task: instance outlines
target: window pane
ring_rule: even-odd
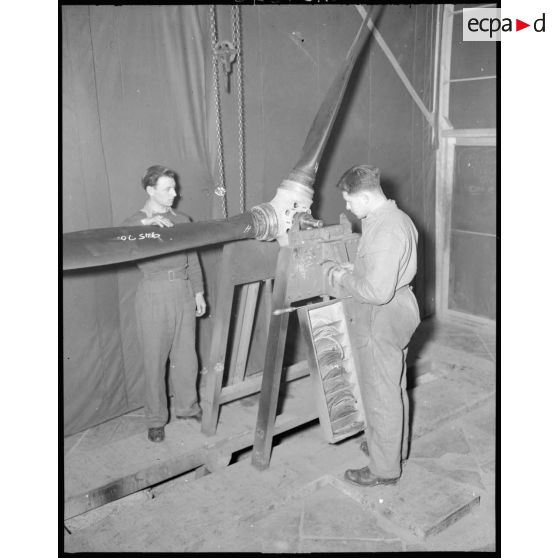
[[[455,165],[452,204],[451,228],[455,229],[487,234],[496,234],[496,147],[457,146],[455,150]]]
[[[496,79],[480,80],[468,82],[459,82],[451,83],[450,88],[449,111],[449,119],[454,128],[496,128]]]
[[[462,30],[463,18],[461,14],[454,16],[452,40],[451,65],[451,70],[450,75],[451,79],[455,79],[496,75],[496,42],[484,41],[463,41],[463,34]]]
[[[453,231],[451,236],[450,269],[450,280],[448,302],[448,308],[477,316],[496,319],[496,238],[491,236],[484,236]]]

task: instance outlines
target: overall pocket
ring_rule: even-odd
[[[406,286],[396,293],[396,303],[400,306],[403,320],[406,325],[411,331],[410,336],[413,333],[420,323],[420,313],[417,300],[410,287]]]

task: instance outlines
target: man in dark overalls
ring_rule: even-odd
[[[204,314],[206,309],[202,273],[198,256],[195,251],[175,253],[139,261],[137,265],[144,275],[136,292],[136,314],[139,340],[142,348],[145,377],[145,408],[149,441],[162,442],[165,436],[164,426],[169,421],[165,377],[167,359],[171,358],[169,372],[174,392],[174,413],[180,419],[201,421],[201,414],[196,387],[198,364],[195,343],[195,318]],[[125,221],[123,226],[152,225],[169,227],[192,220],[186,215],[172,209],[176,193],[176,172],[156,164],[148,168],[141,182],[149,198],[144,207]]]
[[[379,169],[365,165],[350,168],[341,178],[338,186],[342,191],[347,209],[362,220],[362,233],[354,263],[326,268],[330,280],[345,295],[350,295],[359,307],[356,313],[357,327],[367,332],[365,346],[361,348],[362,364],[359,382],[366,419],[366,443],[361,444],[363,451],[369,455],[369,465],[363,468],[346,470],[345,479],[360,486],[374,486],[382,484],[396,484],[402,472],[402,462],[408,458],[409,403],[406,388],[406,364],[407,346],[420,321],[418,305],[410,285],[416,273],[417,261],[417,230],[409,217],[399,209],[394,201],[387,199],[381,187]]]

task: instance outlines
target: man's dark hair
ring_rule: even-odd
[[[380,172],[378,168],[367,165],[359,165],[352,167],[343,174],[336,187],[350,195],[363,191],[367,191],[374,192],[378,191],[383,193],[380,183]]]
[[[159,178],[163,176],[170,177],[176,181],[176,175],[175,171],[161,165],[153,165],[148,168],[142,178],[142,185],[145,190],[149,186],[155,187]]]

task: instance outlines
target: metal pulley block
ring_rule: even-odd
[[[218,60],[224,75],[225,81],[225,86],[227,93],[230,91],[230,75],[232,71],[232,64],[235,60],[237,56],[237,50],[231,41],[219,41],[213,49],[213,54]]]

